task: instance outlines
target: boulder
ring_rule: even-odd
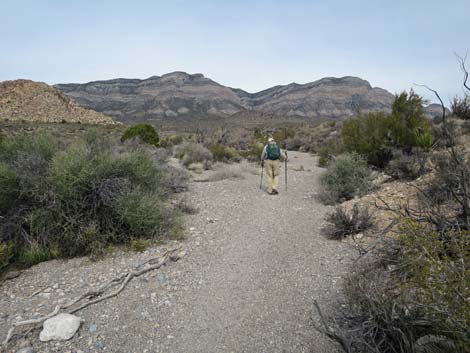
[[[40,341],[46,342],[52,340],[67,340],[73,337],[79,328],[82,320],[78,317],[70,314],[63,313],[55,316],[45,321],[43,325],[43,329],[40,334]]]

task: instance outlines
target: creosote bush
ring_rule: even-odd
[[[51,258],[68,257],[88,254],[94,256],[103,252],[109,245],[129,242],[133,239],[153,239],[168,236],[178,229],[178,218],[176,213],[166,205],[165,197],[170,193],[161,183],[166,173],[155,164],[149,156],[141,151],[133,151],[120,155],[113,154],[109,142],[92,132],[70,145],[59,148],[59,143],[50,135],[40,132],[34,135],[6,138],[0,143],[0,206],[2,213],[0,220],[0,267],[13,263],[31,265]]]
[[[339,155],[334,162],[329,165],[327,170],[321,179],[323,190],[322,198],[324,202],[331,203],[342,202],[353,198],[356,196],[362,196],[370,190],[371,184],[371,177],[366,160],[356,153]]]
[[[222,162],[238,162],[242,159],[240,155],[235,148],[227,146],[225,146],[219,143],[218,143],[211,145],[209,149],[212,154],[215,161]]]
[[[124,133],[121,138],[122,142],[132,138],[138,138],[144,143],[158,147],[160,140],[159,136],[154,127],[148,124],[138,124],[128,128]]]
[[[466,265],[470,259],[468,231],[452,231],[446,241],[439,234],[423,224],[408,219],[403,221],[398,239],[390,240],[377,254],[379,260],[368,263],[355,274],[349,276],[345,284],[345,293],[349,303],[345,317],[339,318],[337,330],[349,344],[349,352],[380,353],[399,353],[428,352],[444,353],[451,352],[462,353],[467,352],[470,345],[470,305],[466,299],[470,296],[470,271]],[[391,265],[383,267],[384,260]],[[391,252],[390,246],[398,251]]]
[[[383,169],[393,158],[393,151],[396,149],[402,150],[410,155],[414,148],[430,149],[434,141],[430,122],[425,115],[423,106],[424,100],[412,91],[409,93],[404,92],[396,96],[392,105],[392,113],[388,115],[383,113],[371,113],[352,118],[344,122],[342,132],[342,137],[344,145],[347,151],[354,151],[364,156],[370,164]]]

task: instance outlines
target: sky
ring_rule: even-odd
[[[393,93],[411,89],[414,83],[425,84],[437,90],[445,101],[462,92],[462,75],[455,53],[464,56],[469,51],[468,67],[470,64],[470,0],[387,0],[326,0],[322,1],[292,0],[237,0],[152,1],[138,0],[0,0],[0,81],[23,78],[54,84],[76,82],[80,83],[120,77],[141,79],[174,71],[200,73],[224,85],[252,92],[291,82],[306,83],[325,77],[357,76],[367,80],[374,86],[384,88]],[[416,91],[431,101],[435,101],[434,95],[420,87],[415,87]]]

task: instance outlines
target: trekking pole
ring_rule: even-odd
[[[263,174],[264,168],[264,164],[262,161],[261,166],[261,177],[260,186],[260,190],[262,190],[262,186]]]
[[[288,158],[287,151],[285,151],[285,189],[287,193],[287,184],[288,186],[287,179],[287,162]]]

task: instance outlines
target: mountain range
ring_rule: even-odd
[[[160,76],[153,76],[147,79],[116,79],[90,82],[82,84],[72,83],[54,85],[60,90],[84,107],[106,114],[121,122],[168,121],[195,119],[217,118],[243,115],[255,118],[260,116],[267,118],[314,120],[321,118],[343,119],[353,115],[359,110],[364,112],[377,111],[389,112],[394,95],[383,89],[371,86],[369,82],[359,78],[348,76],[340,78],[329,77],[305,84],[294,83],[276,86],[256,93],[249,93],[241,89],[231,88],[220,84],[200,74],[188,74],[184,72],[174,72]]]

